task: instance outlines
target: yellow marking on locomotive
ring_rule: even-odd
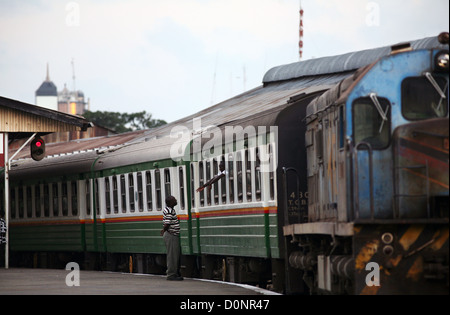
[[[376,295],[378,291],[381,287],[382,286],[366,286],[361,290],[360,295]]]
[[[355,260],[355,266],[356,270],[365,270],[366,264],[370,261],[372,257],[377,251],[379,245],[379,241],[378,240],[374,240],[368,242],[362,247],[357,256]]]
[[[416,281],[420,280],[420,276],[423,272],[423,256],[418,256],[411,267],[408,271],[406,275],[406,278],[411,280]]]
[[[400,239],[399,242],[402,246],[405,251],[407,251],[410,247],[418,238],[424,229],[426,227],[423,225],[411,225],[408,229],[403,235]]]
[[[441,249],[442,247],[448,239],[449,237],[449,228],[447,227],[442,230],[436,232],[436,234],[432,237],[436,239],[430,247],[434,250],[436,251]]]

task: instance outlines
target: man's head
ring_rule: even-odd
[[[177,205],[177,201],[175,197],[173,196],[168,196],[165,201],[167,206],[172,208]]]

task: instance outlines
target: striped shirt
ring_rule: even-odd
[[[168,232],[171,234],[176,236],[180,234],[180,226],[179,221],[177,217],[177,215],[174,209],[169,207],[165,207],[163,211],[163,224],[165,224],[169,225]]]

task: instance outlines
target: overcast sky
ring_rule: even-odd
[[[50,78],[61,91],[65,83],[70,90],[74,88],[71,61],[75,66],[75,87],[90,99],[91,110],[130,112],[146,111],[152,113],[154,118],[172,121],[197,112],[212,105],[260,85],[265,72],[273,67],[298,61],[299,0],[83,0],[73,1],[51,0],[0,0],[0,95],[34,104],[36,91],[45,78],[47,61],[50,66]],[[394,44],[399,42],[437,35],[441,32],[449,30],[449,0],[301,0],[304,11],[304,60]]]

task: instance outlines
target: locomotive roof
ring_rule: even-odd
[[[347,53],[342,55],[319,58],[278,66],[271,69],[266,73],[263,79],[264,84],[300,78],[308,76],[314,76],[324,74],[339,73],[349,71],[354,71],[358,69],[374,62],[382,57],[391,54],[391,46],[386,46],[377,48]],[[439,47],[442,48],[449,47],[440,43],[437,36],[434,36],[408,42],[413,50],[435,48]]]

